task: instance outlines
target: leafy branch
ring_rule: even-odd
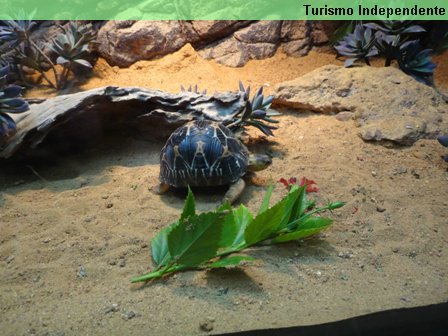
[[[274,186],[269,187],[258,212],[255,216],[242,204],[236,208],[232,208],[229,204],[225,204],[214,211],[200,214],[196,214],[194,197],[190,188],[180,219],[160,231],[151,241],[151,254],[155,266],[154,270],[144,275],[134,278],[131,282],[139,282],[159,278],[175,272],[191,269],[205,269],[220,268],[239,265],[243,262],[254,261],[253,257],[242,255],[233,255],[257,244],[276,244],[306,238],[327,228],[332,224],[333,220],[325,217],[315,216],[320,212],[337,209],[343,206],[345,202],[333,202],[321,207],[316,208],[313,200],[308,199],[307,192],[308,185],[293,184],[285,197],[273,206],[269,207],[270,200]]]

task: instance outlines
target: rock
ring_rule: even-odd
[[[129,311],[125,310],[122,314],[121,317],[125,320],[130,320],[134,318],[135,316],[136,318],[136,313],[133,311]]]
[[[305,56],[314,45],[321,45],[327,42],[328,38],[337,27],[340,22],[271,20],[253,21],[220,20],[198,21],[118,21],[108,21],[100,30],[97,39],[99,53],[112,65],[126,67],[140,60],[150,60],[178,50],[189,42],[205,59],[213,59],[222,64],[234,67],[242,66],[252,59],[260,59],[271,57],[281,44],[286,54],[294,56]],[[135,15],[137,19],[142,11],[150,10],[140,8]]]
[[[278,42],[279,44],[281,23],[280,21],[259,21],[251,25],[236,32],[230,37],[214,43],[200,50],[199,54],[206,59],[213,59],[222,64],[234,67],[240,67],[247,63],[250,59],[261,59],[273,56],[277,48]]]
[[[152,136],[166,136],[176,127],[185,122],[194,118],[201,117],[212,120],[221,121],[231,120],[233,116],[243,110],[245,106],[244,96],[238,92],[215,93],[214,95],[202,95],[186,92],[175,94],[157,90],[149,90],[137,88],[122,88],[109,86],[67,95],[62,95],[48,99],[41,103],[30,105],[30,110],[21,114],[12,115],[17,125],[17,131],[0,150],[0,158],[8,158],[19,152],[23,153],[30,149],[34,150],[49,134],[58,139],[58,145],[68,144],[82,146],[83,141],[98,134],[98,130],[113,125],[117,126],[126,123],[137,128],[152,127]],[[166,127],[160,127],[164,122]],[[154,124],[158,125],[154,131]]]
[[[282,83],[276,86],[274,104],[286,106],[301,110],[328,113],[352,113],[360,130],[360,136],[367,141],[379,141],[385,144],[392,143],[402,145],[411,145],[420,138],[431,138],[448,131],[448,116],[446,112],[448,107],[440,94],[430,87],[418,82],[394,67],[377,68],[365,66],[361,67],[346,68],[329,64],[294,80]]]
[[[325,44],[329,42],[329,40],[333,35],[335,31],[340,25],[340,21],[331,21],[325,20],[323,21],[313,21],[313,25],[311,30],[311,34],[313,45],[317,46]]]
[[[346,121],[352,120],[354,117],[354,113],[350,112],[340,112],[334,117],[338,120],[343,122]]]
[[[117,21],[109,21],[99,30],[97,38],[99,53],[112,65],[117,65],[121,67],[126,67],[140,60],[149,60],[176,51],[182,47],[187,41],[182,31],[182,27],[178,21]]]
[[[224,38],[230,36],[234,32],[253,23],[252,21],[234,20],[194,20],[192,21],[180,21],[187,41],[192,44],[196,48],[200,48],[210,43]]]
[[[214,329],[213,322],[207,321],[205,321],[200,323],[199,327],[201,331],[208,332],[212,331]]]

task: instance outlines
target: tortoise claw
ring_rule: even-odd
[[[167,193],[170,188],[171,187],[167,184],[165,183],[161,183],[153,189],[156,194],[161,195]]]

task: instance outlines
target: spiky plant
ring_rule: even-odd
[[[263,87],[260,87],[255,93],[251,100],[250,97],[250,85],[245,88],[241,80],[239,83],[239,90],[244,94],[246,101],[246,106],[240,113],[236,114],[228,126],[232,130],[237,133],[242,131],[245,126],[253,126],[257,128],[266,135],[270,136],[274,135],[272,131],[278,128],[270,124],[277,123],[279,122],[271,117],[280,115],[280,113],[270,109],[273,100],[273,96],[264,97],[263,92]]]
[[[90,44],[94,39],[94,35],[92,32],[91,24],[81,25],[71,20],[66,28],[61,26],[63,32],[54,39],[52,45],[50,45],[50,49],[54,51],[58,56],[55,63],[62,65],[63,69],[59,77],[59,85],[63,87],[73,66],[75,63],[88,68],[92,68],[92,64],[85,59],[90,51]]]
[[[28,20],[5,20],[1,21],[0,26],[0,43],[7,43],[11,48],[15,48],[23,42],[28,41],[31,33],[36,24],[35,22],[30,19]]]
[[[16,133],[16,125],[14,121],[7,113],[21,113],[27,111],[29,108],[28,103],[22,98],[20,96],[22,88],[20,86],[7,84],[7,77],[9,73],[9,66],[8,64],[0,66],[0,147],[2,147],[8,139]]]
[[[348,57],[347,58],[344,63],[344,67],[348,67],[352,66],[355,61],[363,60],[367,65],[370,65],[369,59],[374,56],[378,55],[378,51],[375,45],[375,38],[373,33],[371,29],[360,24],[358,24],[355,29],[353,33],[346,35],[344,39],[340,41],[335,48],[340,55]]]
[[[207,93],[207,89],[205,89],[201,92],[200,92],[197,84],[193,85],[195,86],[188,85],[190,86],[186,89],[183,85],[180,85],[181,91],[182,92],[187,92],[199,94],[206,95]]]
[[[439,136],[437,139],[440,144],[445,147],[448,147],[448,135],[443,135],[445,136]],[[448,161],[448,155],[444,155],[446,156],[443,156],[443,158],[447,163]]]
[[[388,35],[400,35],[405,34],[422,33],[427,31],[424,28],[418,25],[414,25],[414,22],[410,20],[382,20],[377,23],[371,22],[373,23],[367,23],[363,25],[371,29],[381,31]]]
[[[437,65],[432,62],[430,55],[432,51],[431,49],[426,49],[422,50],[419,41],[408,41],[401,45],[400,49],[396,51],[396,58],[399,66],[402,71],[416,79],[418,81],[430,85],[434,85],[433,78],[433,71]]]

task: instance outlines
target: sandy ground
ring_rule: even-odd
[[[347,205],[329,215],[336,219],[334,225],[322,235],[303,242],[254,249],[248,252],[260,261],[251,266],[206,272],[185,272],[148,285],[130,285],[130,279],[151,269],[149,239],[178,216],[183,202],[182,196],[172,193],[160,197],[149,191],[158,181],[158,154],[164,142],[126,132],[110,135],[83,151],[38,161],[2,164],[0,179],[0,335],[194,335],[273,327],[314,324],[392,308],[417,306],[447,301],[448,297],[448,229],[447,225],[448,187],[447,164],[440,158],[447,151],[434,140],[422,140],[408,148],[389,148],[362,142],[352,121],[341,122],[330,116],[285,111],[274,138],[260,139],[254,150],[273,154],[273,165],[252,178],[241,201],[254,211],[258,208],[269,181],[291,176],[312,178],[321,188],[315,196],[322,204],[328,200],[345,200]],[[256,86],[265,83],[267,91],[276,83],[296,77],[328,63],[341,64],[330,54],[313,52],[307,57],[295,59],[279,53],[271,59],[251,62],[243,68],[233,70],[202,59],[188,46],[179,52],[156,61],[138,63],[127,69],[110,68],[102,59],[98,62],[92,78],[82,84],[81,89],[110,85],[153,87],[177,92],[180,84],[198,83],[201,89],[218,90],[236,89],[239,79]],[[221,199],[223,191],[209,195],[197,194],[199,210],[212,209]],[[448,68],[441,55],[436,79],[442,88],[448,89]],[[287,191],[279,184],[274,192],[274,200],[280,199]]]

